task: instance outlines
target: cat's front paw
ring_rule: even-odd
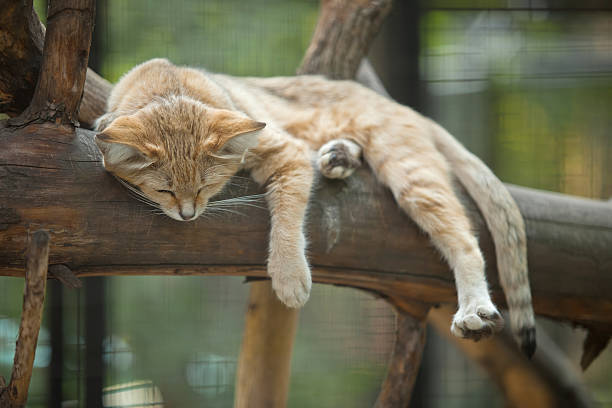
[[[451,331],[456,337],[467,338],[477,341],[502,330],[504,326],[504,322],[503,318],[489,299],[467,301],[467,305],[460,305],[459,309],[455,315],[451,327]]]
[[[279,300],[287,306],[291,308],[300,308],[305,304],[309,297],[312,284],[310,269],[304,255],[293,258],[282,257],[270,257],[268,264],[268,272],[272,280],[272,286]]]

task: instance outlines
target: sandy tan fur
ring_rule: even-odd
[[[398,203],[429,235],[455,273],[459,305],[452,327],[453,333],[460,336],[478,338],[500,329],[504,322],[490,299],[484,272],[484,261],[469,221],[452,188],[451,174],[456,173],[480,206],[494,235],[498,251],[506,252],[508,256],[498,256],[500,273],[511,311],[511,321],[515,332],[534,329],[524,253],[524,227],[516,206],[501,184],[480,161],[471,155],[438,125],[417,113],[351,81],[332,81],[316,76],[268,78],[237,78],[174,66],[166,60],[156,59],[134,68],[115,87],[109,101],[108,113],[98,120],[99,142],[108,170],[141,189],[146,197],[159,205],[169,215],[180,220],[181,200],[194,200],[195,217],[204,211],[207,202],[238,169],[247,168],[258,183],[265,185],[272,219],[268,270],[279,298],[290,306],[299,307],[307,300],[311,285],[309,268],[304,255],[305,245],[303,224],[313,179],[313,152],[319,150],[319,166],[327,162],[336,139],[344,139],[347,155],[352,157],[351,169],[330,169],[329,176],[346,177],[363,157],[381,181],[391,189]],[[156,190],[176,190],[174,200]],[[494,215],[501,207],[509,216],[502,219]],[[217,181],[208,186],[201,184],[209,178]],[[481,197],[492,190],[494,198]]]

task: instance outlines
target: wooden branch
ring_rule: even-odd
[[[41,69],[32,100],[27,109],[18,117],[8,122],[12,126],[22,126],[34,121],[53,121],[59,124],[73,124],[78,125],[77,114],[83,92],[93,28],[94,6],[94,0],[50,0],[47,16],[47,34],[45,40]]]
[[[1,0],[0,5],[0,25],[2,32],[2,36],[0,40],[0,112],[14,116],[22,112],[28,105],[33,95],[42,59],[42,53],[44,42],[45,30],[33,8],[33,0]]]
[[[350,79],[354,78],[360,63],[366,54],[370,45],[391,7],[392,0],[322,0],[320,13],[312,40],[299,69],[297,74],[310,74],[315,73],[322,74],[334,79]]]
[[[167,217],[153,215],[148,207],[131,198],[125,189],[103,169],[99,152],[93,140],[94,133],[80,129],[74,131],[49,125],[37,125],[17,130],[0,130],[0,235],[0,276],[23,276],[23,250],[28,230],[43,228],[50,230],[53,246],[50,264],[65,264],[79,277],[95,275],[149,275],[216,274],[265,276],[269,219],[267,211],[245,208],[239,210],[246,216],[230,215],[221,219],[202,219],[187,223],[179,223]],[[369,169],[364,168],[345,181],[320,180],[310,206],[308,223],[309,255],[315,281],[342,284],[429,303],[456,303],[452,274],[428,239],[397,206],[388,190],[376,182]],[[555,318],[612,330],[612,207],[609,203],[511,186],[510,190],[526,221],[531,285],[536,313]],[[457,188],[476,230],[487,264],[487,275],[496,301],[503,306],[503,297],[498,283],[493,245],[479,212],[464,192]],[[241,186],[228,194],[244,194],[261,192],[253,182],[233,180]],[[328,214],[338,214],[332,223]]]
[[[584,385],[567,358],[548,337],[542,328],[538,328],[538,349],[533,359],[529,361],[518,348],[508,329],[496,336],[477,343],[452,336],[449,330],[449,324],[456,308],[447,305],[440,308],[432,309],[429,314],[429,322],[446,338],[470,358],[483,367],[503,392],[507,407],[524,408],[564,408],[587,408],[593,406]]]
[[[46,280],[49,252],[49,236],[47,232],[38,231],[33,234],[26,256],[25,289],[24,288],[23,308],[16,348],[12,373],[10,382],[8,386],[0,390],[0,406],[8,408],[24,407],[27,401],[28,393],[42,317],[46,284]]]
[[[293,342],[297,327],[297,317],[299,313],[297,309],[290,309],[283,305],[275,296],[270,284],[266,281],[250,282],[250,294],[244,334],[245,341],[242,346],[239,361],[234,408],[260,407],[271,408],[286,407],[290,377],[290,367]]]
[[[428,307],[421,307],[422,313],[415,313],[415,307],[410,307],[410,311],[396,307],[396,326],[395,345],[391,356],[386,378],[383,383],[375,404],[375,408],[388,408],[407,407],[410,402],[413,388],[419,369],[426,340],[425,317]]]
[[[0,112],[12,116],[16,116],[25,110],[32,99],[43,60],[43,46],[45,39],[45,29],[33,9],[31,0],[3,0],[0,9],[0,24],[7,41],[0,41]],[[59,43],[55,42],[54,50],[65,54],[67,67],[73,67],[68,72],[69,80],[57,81],[60,89],[54,90],[55,94],[45,96],[67,98],[72,101],[67,104],[63,99],[58,99],[56,103],[49,99],[58,111],[64,103],[65,115],[73,114],[83,91],[81,70],[87,63],[88,52],[91,39],[91,27],[89,14],[93,12],[93,7],[84,6],[90,0],[83,0],[74,4],[60,4],[53,7],[62,7],[78,6],[61,13],[50,10],[49,15],[53,17],[59,27],[58,37],[66,38]],[[81,108],[78,113],[78,118],[82,125],[91,126],[96,118],[104,113],[107,99],[112,87],[110,83],[88,68]],[[31,111],[22,119],[13,123],[24,124],[26,116],[36,118],[35,112]],[[43,104],[43,108],[47,107],[45,97],[41,92],[37,105]],[[66,37],[81,32],[87,34],[71,41]],[[41,81],[53,80],[53,72]],[[48,61],[51,65],[61,61]],[[52,112],[47,112],[47,116],[56,114]],[[77,25],[71,25],[76,19]],[[49,21],[50,28],[54,25]],[[74,116],[68,119],[75,120]]]

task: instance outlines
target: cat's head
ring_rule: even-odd
[[[236,111],[212,108],[202,103],[186,97],[172,97],[157,100],[132,114],[118,117],[96,135],[96,142],[103,155],[105,169],[127,183],[139,194],[170,217],[180,221],[194,220],[204,211],[210,198],[218,193],[239,168],[249,148],[256,146],[258,131],[265,127],[264,123],[255,121]]]

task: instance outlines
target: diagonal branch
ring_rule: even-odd
[[[37,342],[41,324],[47,276],[47,271],[49,252],[49,234],[44,231],[38,231],[33,234],[26,256],[26,267],[22,317],[15,352],[13,368],[10,382],[8,386],[0,390],[0,406],[8,408],[24,407],[27,401],[29,387],[33,366]]]

